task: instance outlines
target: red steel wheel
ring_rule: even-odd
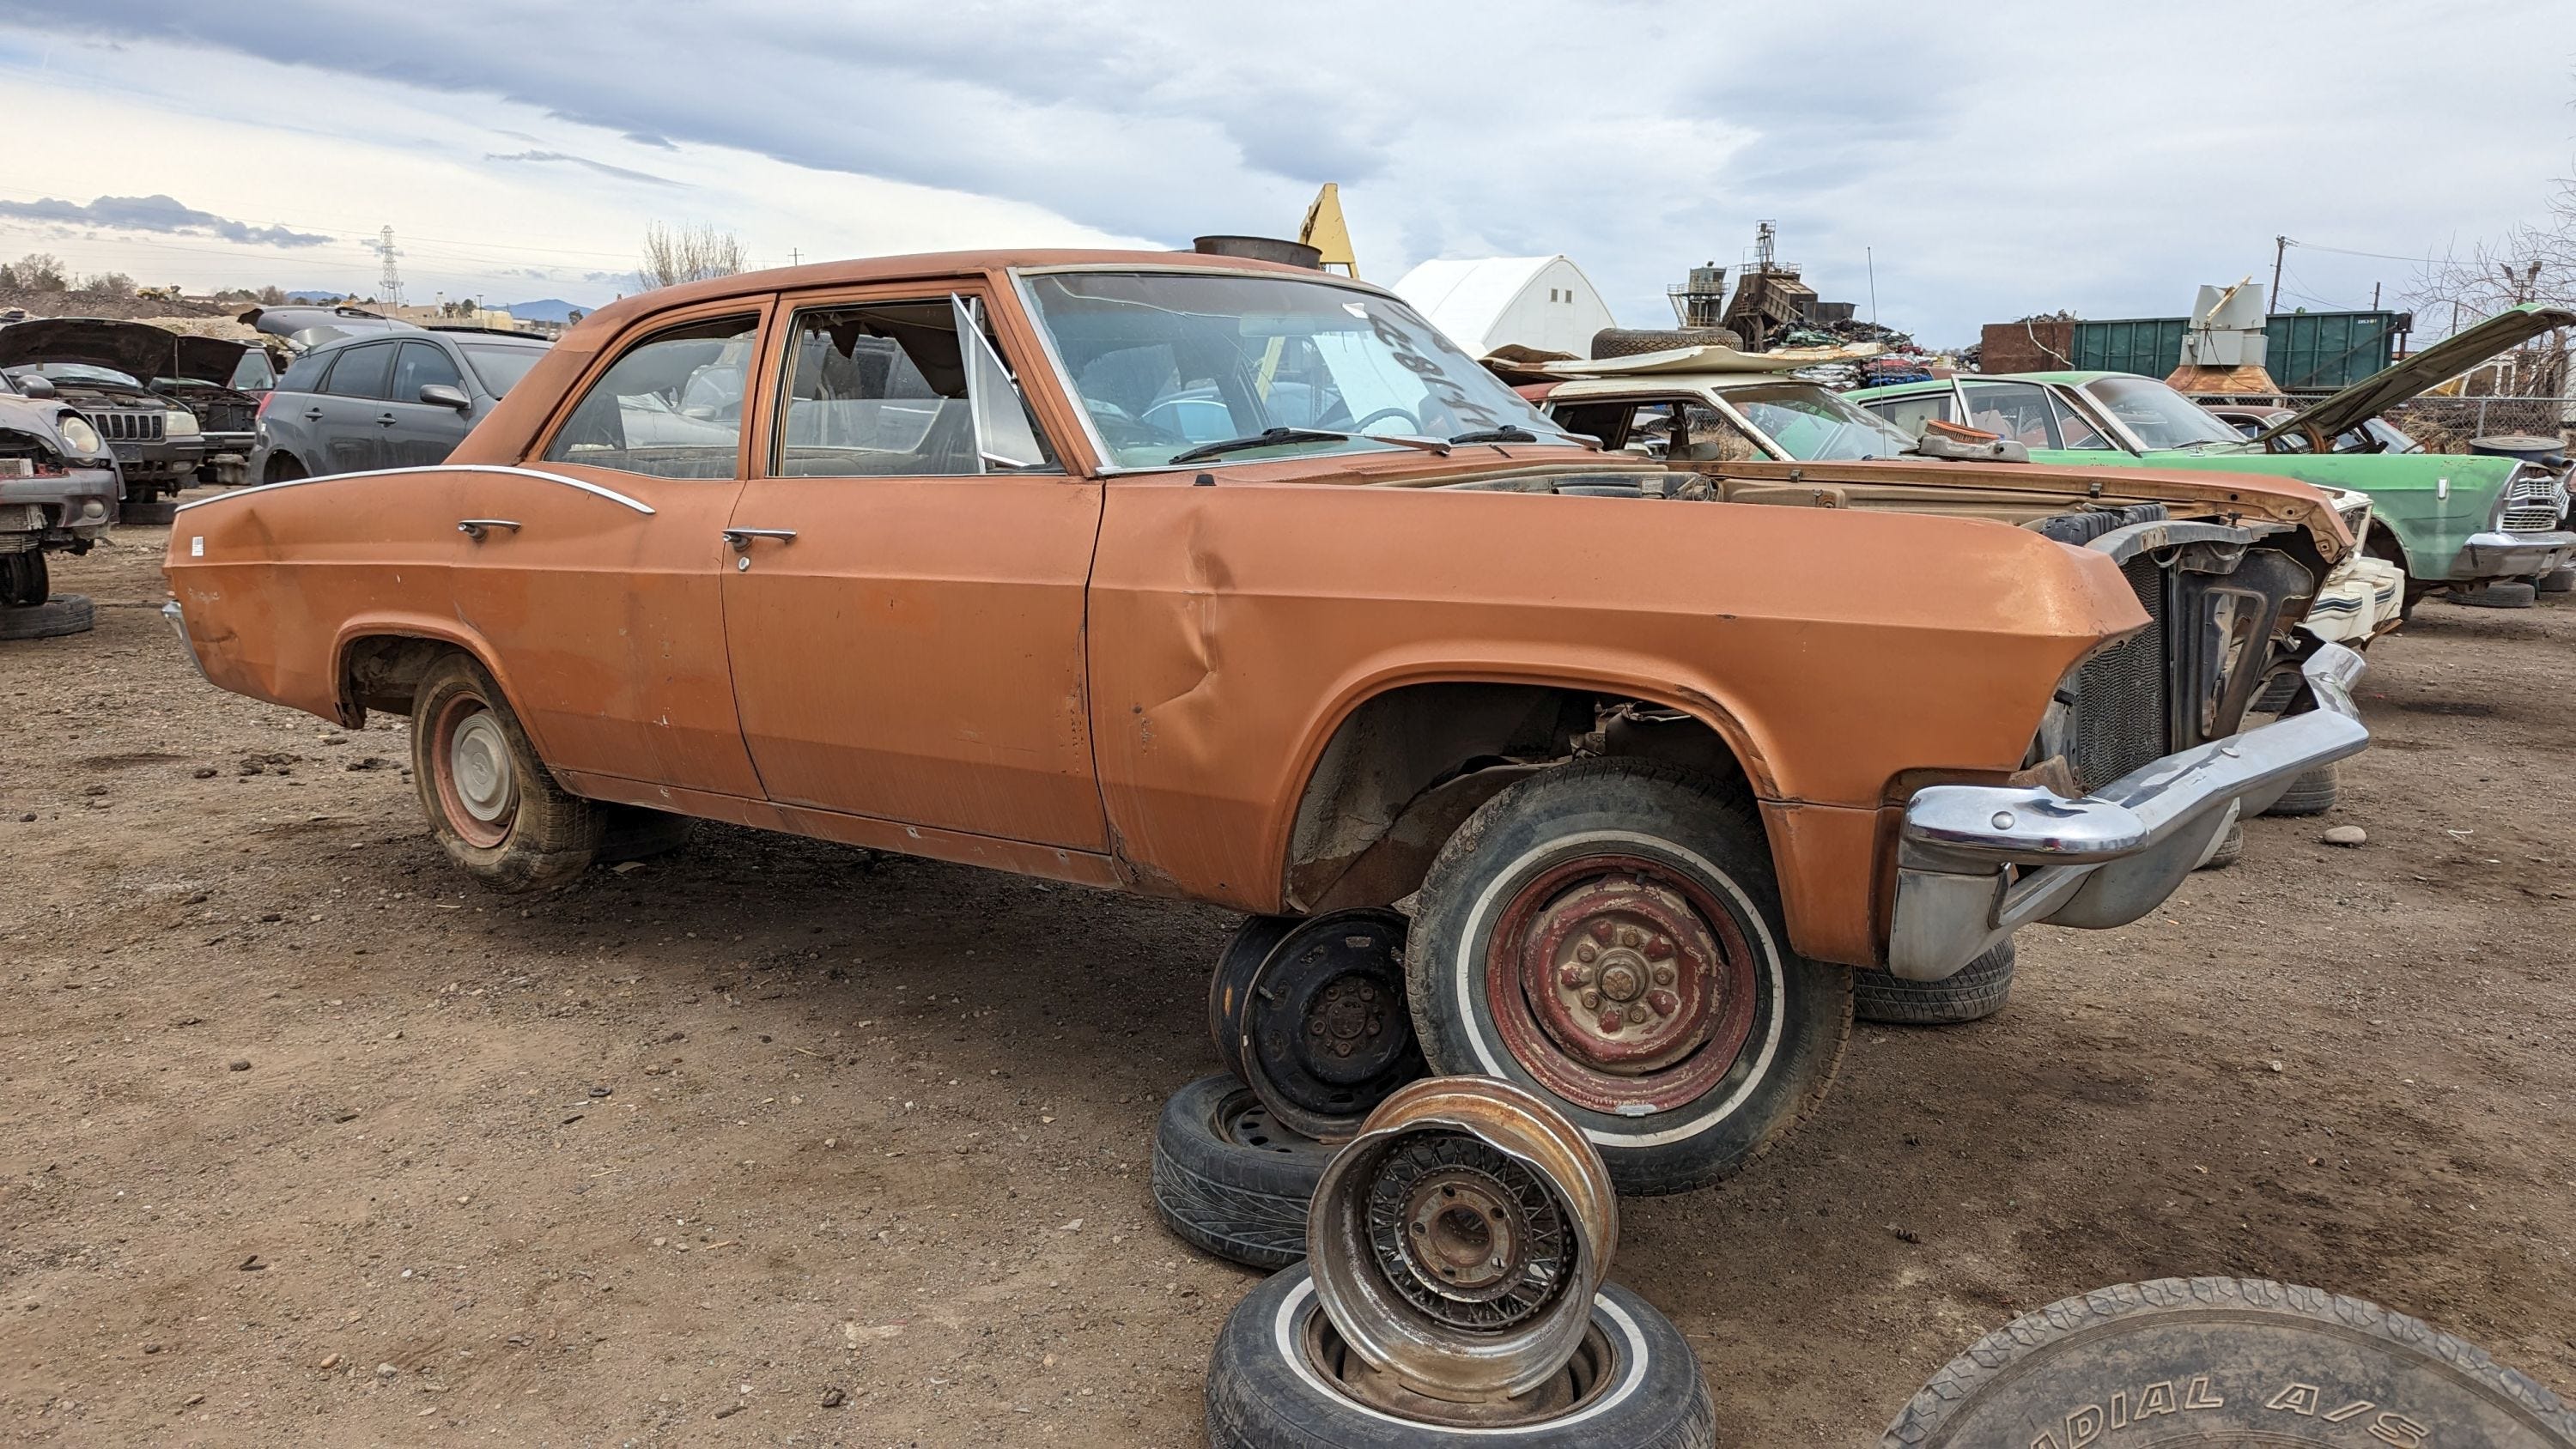
[[[1521,887],[1504,909],[1489,944],[1486,984],[1498,1029],[1512,1054],[1550,1090],[1570,1101],[1604,1112],[1663,1111],[1696,1100],[1728,1072],[1750,1034],[1754,1018],[1756,959],[1734,919],[1700,883],[1643,856],[1613,852],[1562,861]]]
[[[411,749],[415,790],[431,829],[451,861],[482,884],[500,891],[543,889],[574,879],[599,856],[617,810],[567,793],[552,775],[494,679],[478,662],[460,652],[440,656],[424,669],[413,694]]]
[[[428,751],[436,794],[449,826],[465,842],[483,850],[497,847],[506,839],[518,805],[518,784],[507,738],[488,701],[471,691],[460,691],[441,701],[431,724]]]

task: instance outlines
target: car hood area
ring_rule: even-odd
[[[2419,351],[2269,427],[2252,440],[2259,443],[2312,428],[2329,437],[2345,431],[2549,330],[2576,327],[2576,311],[2537,303],[2515,306]]]
[[[179,378],[225,386],[250,343],[181,335],[150,324],[97,318],[48,318],[20,322],[0,328],[0,367],[50,363],[79,363],[121,371],[148,383],[157,378]]]

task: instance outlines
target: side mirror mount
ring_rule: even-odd
[[[433,383],[422,385],[418,391],[418,402],[448,407],[462,413],[470,409],[471,401],[463,391],[451,385]]]
[[[38,373],[29,373],[15,379],[21,394],[32,399],[51,399],[57,396],[57,391],[51,380]]]

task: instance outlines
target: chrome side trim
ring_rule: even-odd
[[[458,472],[521,476],[559,484],[624,506],[642,515],[654,515],[656,510],[644,502],[601,485],[567,475],[512,465],[441,464],[441,465],[374,470],[303,477],[237,489],[215,497],[193,500],[178,505],[180,511],[284,488],[357,479]]]
[[[182,607],[176,599],[171,599],[162,606],[161,612],[166,622],[170,625],[202,680],[212,683],[197,652],[187,627]]]

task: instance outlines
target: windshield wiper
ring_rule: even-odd
[[[1447,455],[1450,450],[1449,442],[1440,439],[1344,432],[1304,428],[1274,427],[1254,435],[1214,441],[1189,448],[1168,458],[1167,464],[1180,464],[1214,458],[1232,452],[1260,447],[1312,441],[1366,441],[1393,444]]]
[[[1447,441],[1452,444],[1467,444],[1539,441],[1538,436],[1526,429],[1511,425],[1504,425],[1499,427],[1466,432],[1449,437]]]

